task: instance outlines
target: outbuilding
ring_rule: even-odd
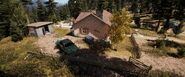
[[[27,25],[29,33],[29,35],[35,36],[39,37],[44,36],[47,34],[51,34],[53,32],[53,28],[52,25],[53,27],[53,22],[35,22],[37,23],[32,23]]]

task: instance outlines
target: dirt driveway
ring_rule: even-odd
[[[41,48],[42,53],[43,53],[53,56],[59,56],[58,51],[59,53],[59,50],[55,48],[55,42],[58,40],[66,39],[70,39],[71,41],[75,43],[75,45],[76,45],[80,48],[88,48],[88,46],[83,42],[82,38],[70,36],[67,35],[61,38],[57,38],[56,39],[55,34],[49,34],[51,35],[47,35],[43,37],[40,37],[36,43],[35,44],[39,47]]]

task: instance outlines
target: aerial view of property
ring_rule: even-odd
[[[185,77],[185,0],[0,0],[0,77]]]

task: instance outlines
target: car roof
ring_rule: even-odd
[[[65,39],[60,42],[63,44],[74,43],[72,41],[68,39]]]

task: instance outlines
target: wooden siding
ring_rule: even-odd
[[[87,33],[84,34],[82,31],[84,29],[88,29],[88,33],[89,32],[96,36],[97,38],[102,39],[106,39],[108,35],[109,27],[110,26],[106,24],[102,21],[92,15],[89,15],[89,16],[80,21],[75,24],[74,24],[73,28],[75,29],[73,30],[79,29],[80,32],[79,33],[83,35],[89,34]]]

